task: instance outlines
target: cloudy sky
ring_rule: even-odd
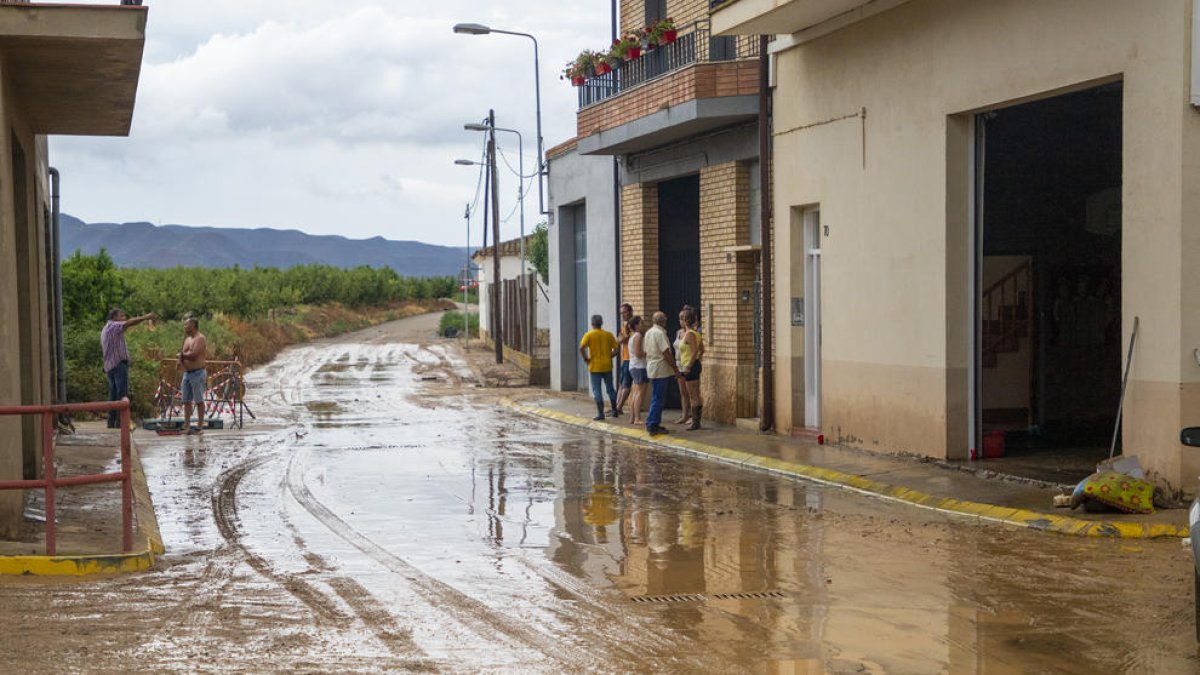
[[[482,134],[463,131],[462,124],[480,120],[495,107],[498,126],[517,128],[525,137],[525,171],[531,173],[536,160],[532,42],[525,38],[501,35],[469,36],[452,34],[453,23],[472,22],[534,34],[539,38],[544,138],[548,148],[574,135],[575,89],[559,78],[560,66],[585,47],[600,48],[609,41],[608,0],[435,0],[146,0],[149,10],[146,50],[130,138],[51,138],[51,161],[63,174],[62,210],[90,222],[150,221],[159,224],[292,228],[312,233],[411,240],[462,246],[465,238],[464,205],[476,195],[477,169],[453,165],[456,158],[479,159]],[[516,176],[501,167],[501,217],[515,210]],[[518,156],[515,135],[503,134],[497,138],[515,168]],[[538,221],[535,187],[526,201],[526,229]],[[514,214],[502,227],[502,238],[516,237],[519,219]],[[473,219],[472,245],[479,245],[479,220]]]

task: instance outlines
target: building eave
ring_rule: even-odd
[[[712,33],[724,35],[787,35],[822,27],[826,29],[839,29],[910,0],[730,0],[711,13]]]
[[[140,6],[98,6],[31,4],[2,4],[0,8],[0,51],[16,102],[24,111],[31,130],[37,134],[125,136],[129,134],[140,75],[148,8]]]

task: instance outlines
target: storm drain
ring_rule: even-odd
[[[758,599],[785,598],[785,593],[778,591],[764,591],[760,592],[719,593],[711,596],[712,599],[721,600],[749,600]]]
[[[634,596],[630,598],[633,602],[640,603],[668,603],[691,602],[703,602],[707,599],[705,595],[699,594],[673,594],[669,595],[652,595]]]
[[[670,603],[703,602],[710,600],[748,600],[782,598],[787,597],[782,591],[770,591],[726,593],[717,593],[709,595],[703,594],[676,594],[631,596],[630,601],[637,603]]]

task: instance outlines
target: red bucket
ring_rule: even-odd
[[[1004,457],[1005,439],[1005,432],[1001,430],[994,430],[984,436],[983,441],[983,459],[994,459]]]

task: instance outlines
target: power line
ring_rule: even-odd
[[[477,211],[482,192],[484,175],[484,169],[486,165],[486,136],[485,136],[479,162],[478,161],[479,168],[477,180],[476,192],[472,203],[469,209],[469,216],[474,214]]]

